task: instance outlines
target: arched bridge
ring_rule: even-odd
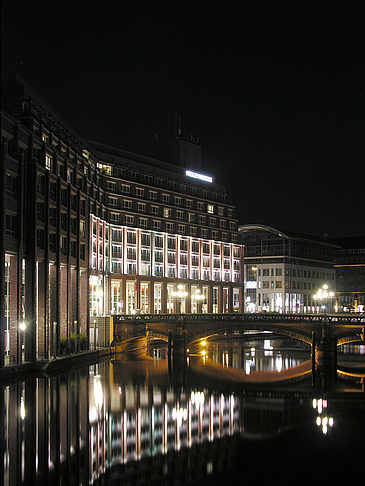
[[[365,316],[349,314],[344,315],[340,314],[323,315],[319,314],[289,314],[267,313],[247,313],[241,314],[236,313],[232,314],[153,314],[131,315],[113,315],[114,329],[114,343],[121,343],[129,339],[142,336],[167,340],[172,337],[184,334],[186,345],[196,340],[213,335],[242,335],[246,330],[271,331],[303,341],[309,344],[313,344],[313,335],[318,342],[323,334],[324,327],[332,334],[336,335],[337,345],[364,339]]]

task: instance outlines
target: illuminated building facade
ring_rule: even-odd
[[[244,268],[244,301],[245,311],[250,312],[308,313],[315,312],[323,312],[321,306],[313,297],[322,285],[327,285],[330,291],[335,291],[335,271],[333,267],[337,245],[319,239],[286,231],[282,231],[265,225],[246,224],[239,227],[240,242],[245,245]],[[326,306],[326,310],[334,310],[334,302],[329,301],[321,304]]]
[[[0,208],[3,220],[1,238],[1,280],[4,284],[4,297],[1,301],[0,363],[11,364],[59,355],[61,340],[84,334],[90,339],[90,320],[121,313],[230,312],[240,311],[242,246],[238,242],[237,221],[234,214],[235,208],[228,200],[224,187],[217,184],[200,170],[200,147],[192,143],[176,140],[177,151],[172,152],[169,145],[169,162],[108,147],[82,139],[36,92],[17,77],[5,86],[2,105],[2,151]]]
[[[104,196],[108,208],[104,219],[91,209],[90,230],[90,314],[97,315],[127,313],[217,313],[239,311],[241,298],[241,280],[240,265],[242,249],[237,240],[237,222],[234,218],[234,207],[227,202],[223,188],[200,177],[205,175],[195,172],[192,178],[186,174],[185,167],[130,154],[93,143],[93,148],[102,171]]]

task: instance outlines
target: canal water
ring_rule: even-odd
[[[142,343],[125,355],[61,374],[32,377],[23,382],[1,387],[2,474],[5,485],[26,484],[55,485],[120,484],[124,485],[245,484],[248,480],[272,482],[279,479],[310,485],[321,479],[338,481],[363,480],[365,476],[365,402],[362,378],[341,374],[323,389],[320,373],[312,380],[310,349],[288,341],[253,335],[248,339],[236,339],[200,341],[190,348],[188,359],[167,361],[165,345],[159,342],[148,347],[149,357],[141,352]],[[345,348],[338,356],[349,364],[364,364],[364,347]]]

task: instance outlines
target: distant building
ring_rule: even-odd
[[[86,140],[74,131],[36,92],[17,77],[4,87],[2,98],[0,204],[2,220],[0,239],[0,277],[5,296],[1,300],[0,365],[59,355],[61,339],[70,337],[72,333],[86,335],[92,342],[96,328],[89,324],[99,317],[122,313],[229,312],[241,310],[241,268],[242,248],[239,243],[234,205],[229,201],[225,188],[201,171],[200,147],[193,143],[180,140],[161,148],[164,160],[135,154]]]
[[[251,312],[308,313],[321,311],[320,306],[312,297],[323,284],[327,284],[331,291],[335,291],[335,271],[333,267],[336,249],[337,245],[308,236],[280,230],[269,226],[258,224],[247,224],[239,226],[240,241],[244,246],[244,311]],[[327,310],[333,310],[334,302],[321,303],[327,306]]]
[[[339,311],[348,312],[365,312],[365,237],[351,237],[347,238],[337,238],[331,241],[341,247],[337,249],[335,256],[335,263],[334,267],[336,272],[336,293]]]

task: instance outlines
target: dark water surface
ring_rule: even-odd
[[[361,378],[339,376],[324,389],[319,375],[313,385],[309,349],[289,348],[288,343],[265,340],[246,342],[232,341],[198,343],[185,366],[182,360],[171,362],[149,358],[119,359],[103,362],[63,374],[33,378],[21,383],[1,388],[1,426],[4,484],[61,484],[65,485],[110,484],[245,484],[248,480],[270,482],[281,479],[301,484],[312,484],[318,480],[362,481],[365,476],[365,401]],[[160,351],[150,350],[152,355],[161,355]],[[364,357],[354,354],[353,361]]]

